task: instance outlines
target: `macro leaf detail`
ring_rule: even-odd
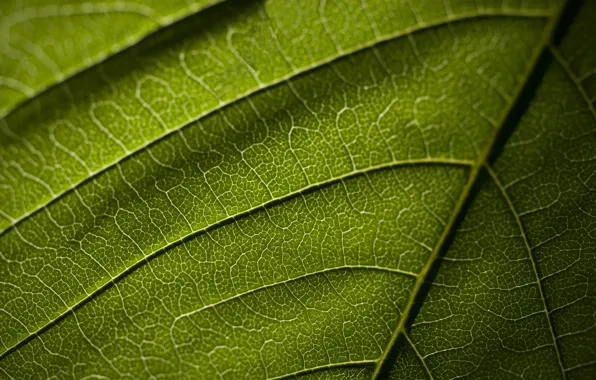
[[[596,43],[593,39],[596,3],[563,1],[281,1],[146,1],[143,5],[117,1],[77,3],[34,0],[0,4],[0,31],[8,37],[0,45],[0,287],[0,378],[349,378],[543,378],[590,379],[596,369]]]

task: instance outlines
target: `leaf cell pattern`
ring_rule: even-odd
[[[596,45],[584,36],[593,31],[596,3],[584,1],[567,27],[564,18],[574,12],[566,1],[298,1],[148,2],[143,6],[120,2],[49,5],[47,0],[2,4],[0,29],[11,32],[2,46],[0,150],[0,377],[6,378],[367,378],[590,378],[596,366],[596,166],[596,70]],[[52,41],[84,25],[93,27],[57,46]],[[124,31],[112,25],[131,23],[137,28]],[[32,38],[55,24],[52,34]]]

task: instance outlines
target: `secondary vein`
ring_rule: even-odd
[[[86,65],[82,65],[65,74],[63,77],[52,82],[37,89],[30,89],[23,100],[6,109],[0,111],[0,118],[7,118],[13,113],[27,105],[31,101],[43,94],[48,92],[78,75],[97,66],[111,58],[125,51],[133,48],[157,33],[166,28],[173,27],[180,22],[220,3],[226,0],[216,0],[201,7],[191,7],[182,10],[170,15],[159,18],[148,6],[142,14],[156,23],[156,27],[148,32],[139,33],[137,36],[133,36],[125,41],[112,45],[109,50],[101,51],[93,57],[85,61]],[[111,12],[134,13],[129,9],[116,9]],[[90,14],[88,10],[80,14]],[[106,13],[102,11],[96,13]]]
[[[233,215],[227,217],[203,228],[195,230],[175,240],[130,264],[114,277],[109,278],[94,290],[70,306],[65,304],[66,308],[51,320],[36,330],[28,333],[28,335],[15,343],[0,354],[0,361],[36,336],[45,331],[107,289],[113,284],[121,280],[134,271],[156,257],[200,234],[216,229],[232,221],[240,219],[274,204],[287,201],[307,192],[352,178],[376,171],[402,166],[417,165],[451,165],[468,167],[472,165],[472,161],[446,158],[424,158],[415,160],[393,161],[348,172],[336,177],[308,185],[287,194],[282,197],[273,198],[268,201]],[[416,276],[416,274],[408,273],[407,274]]]
[[[494,171],[489,165],[484,165],[487,171],[500,191],[516,220],[518,226],[526,249],[530,259],[535,277],[535,282],[537,283],[543,306],[543,310],[546,316],[554,347],[563,379],[567,378],[566,373],[555,332],[553,322],[548,307],[541,279],[538,272],[537,262],[527,237],[526,232],[521,220],[520,215],[517,211],[504,185],[503,185]]]
[[[549,49],[551,53],[555,59],[569,77],[576,87],[579,92],[582,96],[594,119],[596,122],[596,110],[592,102],[581,81],[573,71],[557,47],[549,44]]]
[[[484,9],[476,13],[469,13],[455,14],[449,17],[421,24],[401,30],[397,32],[381,36],[332,56],[295,70],[273,81],[263,84],[259,84],[253,88],[226,101],[222,101],[216,106],[203,112],[184,123],[169,129],[152,140],[147,141],[130,151],[94,171],[89,171],[88,175],[72,184],[18,217],[9,216],[4,213],[4,217],[10,221],[10,225],[0,232],[0,237],[13,228],[36,214],[41,210],[46,208],[77,188],[92,180],[113,167],[165,139],[169,136],[203,119],[216,112],[248,98],[253,95],[272,88],[292,79],[330,64],[340,59],[374,47],[386,42],[408,36],[421,31],[439,27],[453,23],[482,18],[506,17],[527,18],[544,18],[551,13],[542,10],[519,12],[507,10]]]
[[[285,374],[280,376],[272,377],[267,378],[267,380],[279,380],[293,378],[298,376],[320,371],[336,368],[346,367],[353,366],[364,366],[376,363],[374,360],[362,360],[360,361],[353,361],[336,363],[332,363],[328,364],[296,371],[292,373]]]

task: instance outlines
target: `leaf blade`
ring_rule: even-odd
[[[543,26],[538,20],[492,20],[453,25],[420,33],[354,55],[250,97],[166,139],[102,175],[0,237],[1,273],[21,276],[19,284],[0,283],[4,312],[14,319],[20,307],[29,318],[36,310],[18,305],[20,299],[33,299],[39,288],[23,279],[36,277],[45,288],[44,298],[52,292],[68,308],[47,327],[1,357],[3,374],[47,373],[76,377],[102,374],[109,377],[146,376],[251,376],[269,378],[364,378],[383,362],[391,331],[402,332],[420,279],[426,277],[428,257],[453,224],[455,204],[479,181],[482,187],[475,201],[497,211],[490,236],[515,254],[520,246],[525,257],[536,232],[534,214],[550,213],[559,200],[543,194],[549,202],[524,210],[528,192],[516,191],[517,182],[540,188],[532,178],[511,176],[501,167],[526,154],[532,166],[539,162],[531,149],[515,155],[529,131],[525,117],[493,169],[500,179],[490,187],[475,165],[471,177],[466,167],[489,153],[500,105],[509,103],[528,59],[525,48],[543,46],[534,39]],[[560,291],[583,283],[561,278],[557,270],[541,279],[542,257],[537,254],[532,273],[529,261],[487,269],[478,275],[477,290],[519,272],[518,285],[497,291],[529,294],[528,303],[516,311],[505,296],[498,296],[490,286],[485,298],[472,303],[487,320],[503,313],[505,323],[492,322],[484,336],[458,348],[463,339],[449,329],[429,334],[436,306],[456,291],[468,295],[469,289],[448,282],[472,280],[447,266],[405,338],[395,342],[400,354],[392,375],[451,377],[464,374],[481,376],[496,369],[506,376],[518,375],[529,360],[547,360],[549,364],[530,373],[550,376],[557,357],[564,376],[584,376],[592,363],[577,348],[590,342],[590,327],[566,310],[589,310],[589,296],[566,305]],[[591,193],[573,188],[574,197],[562,192],[568,209],[583,213],[583,231],[589,234]],[[444,260],[451,260],[471,232],[488,228],[475,205],[464,218],[481,221],[459,231]],[[474,367],[454,367],[449,355],[485,355],[492,333],[506,335],[489,359],[470,360]],[[569,155],[585,168],[568,170],[581,175],[585,189],[590,187],[589,139]],[[487,92],[484,104],[477,98],[462,100],[451,83],[471,83],[469,94]],[[115,221],[98,219],[104,206],[111,205]],[[387,89],[397,84],[414,103],[409,103]],[[455,75],[456,80],[432,81],[434,71]],[[342,51],[346,42],[329,34],[332,48]],[[90,268],[76,276],[59,278],[74,264],[75,269]],[[538,288],[521,282],[528,273],[538,277]],[[465,322],[467,302],[446,305],[462,313]],[[437,339],[429,346],[429,338],[451,336],[453,347]],[[406,69],[401,78],[391,72],[401,63]],[[402,129],[420,132],[415,138],[400,134]],[[509,322],[525,327],[515,334],[509,329]],[[195,236],[210,220],[217,226]],[[550,238],[531,249],[551,248]],[[585,237],[583,249],[590,258],[590,239]],[[451,66],[448,57],[472,66]],[[103,284],[101,272],[117,280]],[[550,215],[541,225],[556,226]],[[37,309],[54,314],[61,307]],[[555,346],[542,338],[548,330]],[[451,102],[425,103],[433,97]],[[510,305],[501,311],[493,307],[504,302]],[[457,130],[456,125],[465,122],[470,128]],[[559,314],[574,322],[565,326]],[[77,243],[87,257],[77,256]],[[493,79],[510,69],[511,76]],[[444,55],[450,48],[461,56]],[[560,339],[556,332],[571,327]],[[394,164],[424,164],[392,168]],[[528,113],[536,118],[533,102]],[[395,50],[399,58],[386,59]],[[447,318],[437,326],[450,326]],[[539,91],[537,104],[545,103]],[[553,83],[549,73],[544,83]],[[578,185],[573,179],[563,185]],[[505,43],[513,35],[516,43]]]
[[[41,152],[50,150],[46,146],[28,147],[27,137],[17,139],[25,142],[24,157],[20,157],[20,149],[6,152],[3,156],[9,163],[18,157],[14,165],[20,169],[10,177],[17,180],[7,181],[3,196],[14,201],[4,206],[9,208],[0,210],[0,215],[5,220],[0,226],[0,233],[42,210],[65,194],[74,190],[84,183],[157,142],[227,106],[245,98],[270,86],[275,86],[288,80],[339,59],[392,39],[403,37],[421,30],[477,17],[546,17],[552,12],[548,9],[514,11],[503,9],[484,9],[474,12],[449,15],[443,18],[400,28],[394,32],[378,36],[337,53],[324,56],[318,60],[299,67],[292,67],[290,71],[284,72],[282,66],[288,64],[284,60],[276,70],[285,73],[264,84],[258,82],[227,99],[214,93],[206,83],[194,76],[184,64],[186,74],[194,78],[200,86],[205,87],[210,96],[215,96],[216,102],[211,99],[196,99],[197,104],[203,102],[208,105],[194,113],[192,117],[181,118],[173,127],[165,127],[161,118],[157,116],[160,126],[154,126],[155,130],[149,139],[143,137],[137,142],[127,143],[111,137],[121,134],[129,134],[126,130],[110,130],[109,123],[103,126],[98,117],[94,116],[97,100],[92,100],[90,105],[84,102],[76,107],[87,108],[92,116],[89,120],[80,120],[83,137],[88,129],[98,127],[109,137],[101,144],[114,146],[115,151],[109,155],[109,159],[100,159],[100,163],[94,163],[95,158],[88,152],[74,148],[77,144],[88,143],[85,139],[81,141],[69,142],[67,150],[63,146],[62,150],[74,152],[50,163],[43,163],[43,165],[59,167],[67,166],[74,156],[78,164],[70,167],[67,173],[51,171],[41,177],[34,173],[38,170],[39,164],[30,169],[21,167],[29,158],[32,152]],[[3,122],[4,126],[0,130],[10,139],[14,139],[18,135],[11,131],[10,125],[21,128],[23,124],[36,123],[46,124],[49,134],[31,137],[36,140],[47,141],[49,145],[56,145],[55,139],[52,139],[53,130],[60,127],[67,120],[78,116],[66,113],[63,117],[53,115],[49,121],[32,119],[26,115],[13,121],[9,118]],[[148,108],[153,116],[158,115],[163,109],[152,110],[148,103],[140,99],[142,106]],[[131,118],[120,108],[115,110],[127,119]],[[56,100],[42,101],[42,108],[46,102],[51,107]],[[123,62],[114,62],[112,66],[121,67]],[[155,77],[155,73],[148,71],[147,78]],[[59,98],[61,102],[71,102],[68,98]],[[29,194],[16,199],[14,194]],[[125,98],[136,96],[132,93],[124,95]],[[51,155],[41,160],[53,160]],[[286,27],[282,18],[280,28]],[[104,78],[105,74],[100,74],[94,76]],[[187,110],[181,110],[180,114],[186,114]],[[199,70],[210,70],[199,66]],[[184,55],[184,50],[176,53]],[[121,60],[131,60],[128,56]],[[225,81],[226,76],[219,75]],[[73,97],[85,97],[81,94]],[[25,201],[23,205],[18,204]]]
[[[0,118],[4,118],[27,102],[72,77],[100,63],[123,50],[133,46],[160,29],[176,23],[193,13],[199,12],[215,4],[220,0],[207,0],[192,4],[186,9],[175,1],[167,4],[158,2],[150,4],[88,2],[84,4],[55,4],[42,0],[38,4],[16,5],[6,2],[0,9],[2,32],[8,40],[1,52],[3,57],[1,88],[2,108],[0,108]],[[114,25],[131,23],[129,19],[112,19],[104,26],[102,21],[95,24],[100,31],[99,36],[89,32],[89,36],[81,37],[80,33],[88,28],[89,21],[80,19],[105,16],[111,13],[137,15],[144,19],[133,22],[137,30],[124,36],[109,34],[122,28]],[[67,54],[54,47],[56,35],[64,38],[74,51]],[[87,46],[76,46],[80,39],[86,39]],[[23,66],[28,66],[29,72],[20,72]],[[72,29],[78,30],[77,37],[73,38]],[[62,22],[54,23],[52,18],[60,18]],[[26,24],[25,28],[18,29],[19,24]],[[46,34],[49,28],[54,29],[50,35]],[[31,75],[31,70],[35,71],[37,75]],[[11,90],[19,92],[15,95]],[[20,60],[14,62],[15,57]],[[43,77],[40,72],[48,77]]]

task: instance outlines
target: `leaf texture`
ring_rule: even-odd
[[[152,0],[141,3],[116,0],[83,2],[70,0],[53,3],[46,0],[5,1],[0,6],[0,32],[3,37],[3,42],[0,46],[0,69],[2,73],[0,77],[0,115],[5,115],[48,88],[62,82],[76,73],[96,64],[104,59],[128,46],[133,45],[146,36],[191,14],[214,4],[218,0],[195,0],[189,3],[181,0],[166,1]]]
[[[564,1],[274,1],[228,2],[146,3],[162,21],[135,24],[136,16],[124,12],[114,19],[94,10],[129,7],[124,3],[2,5],[3,28],[19,14],[41,15],[49,9],[69,20],[33,44],[22,42],[48,28],[56,16],[33,17],[10,35],[0,76],[31,87],[31,93],[1,95],[6,113],[0,123],[0,376],[8,378],[386,378],[590,378],[596,366],[596,191],[596,70],[596,45],[586,36],[595,30],[596,4],[588,1],[575,7]],[[38,71],[19,66],[17,48],[51,56],[72,51],[56,62],[57,72],[42,61],[29,61]],[[92,19],[98,25],[61,46],[52,43],[73,28],[88,27]],[[123,36],[115,23],[136,25]]]

